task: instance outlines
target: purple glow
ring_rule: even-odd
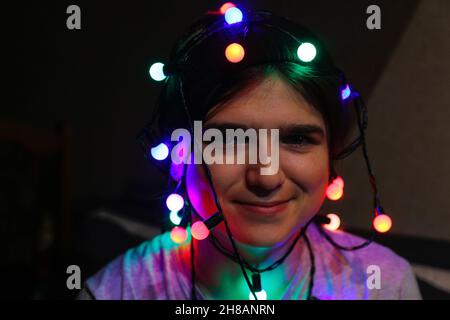
[[[172,163],[170,167],[170,175],[174,180],[178,182],[179,181],[182,179],[184,171],[184,166],[181,162],[181,164],[178,164]]]

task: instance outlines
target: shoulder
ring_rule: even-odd
[[[179,263],[177,254],[180,249],[180,245],[173,243],[170,238],[170,233],[166,232],[150,240],[144,242],[138,246],[127,251],[122,255],[116,258],[93,276],[86,281],[86,286],[96,299],[114,300],[121,299],[164,299],[167,292],[166,278],[174,276],[166,271],[170,270],[169,266],[173,266]]]
[[[367,240],[347,232],[340,231],[334,232],[322,229],[315,225],[308,234],[310,234],[319,251],[325,252],[326,258],[322,258],[325,265],[330,266],[334,271],[336,276],[345,275],[351,281],[359,282],[364,288],[363,292],[366,292],[367,283],[373,278],[379,276],[380,280],[380,289],[369,292],[368,296],[374,296],[378,298],[396,299],[420,299],[420,295],[415,277],[410,264],[407,260],[400,256],[390,249],[375,242],[371,243],[367,246],[357,250],[349,251],[341,250],[335,247],[329,242],[325,238],[321,233],[321,231],[325,232],[328,236],[341,246],[348,247],[356,246]]]

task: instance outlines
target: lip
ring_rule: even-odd
[[[236,203],[247,211],[257,214],[264,215],[274,215],[279,214],[286,210],[287,207],[289,203],[289,199],[285,201],[262,202],[242,202],[240,201],[236,202]]]

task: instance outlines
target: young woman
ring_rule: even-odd
[[[192,132],[193,120],[202,120],[203,129],[212,128],[225,135],[228,129],[277,129],[275,146],[267,143],[267,152],[273,158],[276,150],[278,165],[273,174],[263,174],[261,169],[270,165],[265,161],[249,162],[248,152],[244,163],[191,163],[182,165],[181,175],[171,174],[176,192],[184,196],[183,220],[188,232],[187,240],[174,242],[168,232],[148,241],[119,257],[87,281],[79,298],[92,299],[408,299],[421,299],[410,264],[387,248],[341,231],[335,232],[324,229],[317,216],[324,202],[327,188],[336,178],[335,163],[362,144],[374,192],[374,211],[380,215],[382,211],[365,149],[364,131],[366,119],[359,95],[348,84],[316,37],[303,27],[269,13],[245,11],[241,18],[230,22],[221,14],[209,14],[198,22],[178,41],[163,72],[165,82],[152,122],[145,135],[151,147],[168,138],[175,129],[184,128]],[[205,239],[194,232],[196,221],[204,222],[210,233]],[[229,44],[240,44],[235,51],[227,52]],[[351,140],[352,132],[359,129],[359,139]],[[229,157],[225,146],[233,141],[225,140],[223,158]],[[271,131],[264,143],[270,140],[275,131]],[[250,151],[248,140],[244,150]],[[206,148],[210,143],[204,142],[201,147]]]

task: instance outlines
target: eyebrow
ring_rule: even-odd
[[[316,134],[320,135],[323,138],[325,135],[324,129],[320,126],[315,124],[290,124],[277,128],[273,129],[279,129],[281,135],[291,135],[295,134],[299,135]],[[241,129],[246,130],[250,128],[246,125],[230,122],[213,123],[215,122],[204,125],[205,130],[213,128],[223,131],[227,129]],[[258,129],[257,127],[253,129]]]

